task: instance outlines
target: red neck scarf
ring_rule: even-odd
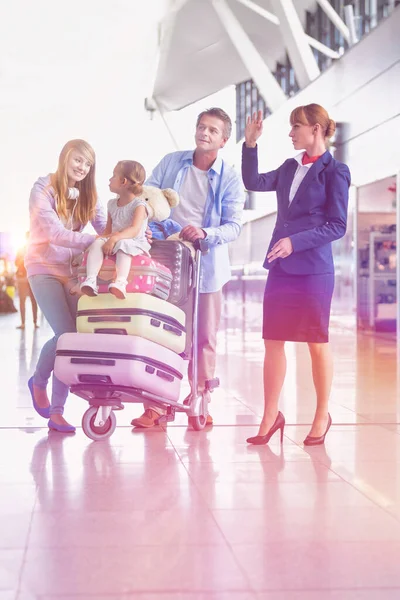
[[[311,157],[305,152],[302,158],[302,165],[306,165],[311,163],[315,163],[320,157],[321,155]]]

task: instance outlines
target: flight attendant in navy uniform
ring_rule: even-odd
[[[242,177],[248,191],[277,191],[277,219],[264,264],[269,271],[263,303],[263,336],[265,347],[264,372],[264,413],[257,435],[246,440],[253,444],[266,444],[276,431],[280,430],[282,441],[285,419],[277,407],[286,372],[285,341],[307,342],[311,356],[313,380],[316,392],[316,411],[310,432],[304,441],[305,446],[323,444],[332,421],[328,409],[333,372],[333,363],[329,343],[329,323],[331,303],[334,286],[334,269],[331,242],[342,237],[346,230],[350,172],[346,165],[334,159],[327,149],[328,140],[334,133],[336,125],[324,108],[314,103],[293,109],[290,118],[290,134],[295,150],[304,150],[294,158],[287,159],[278,169],[265,173],[258,173],[258,159],[257,140],[263,132],[262,112],[256,113],[247,119],[242,155]]]

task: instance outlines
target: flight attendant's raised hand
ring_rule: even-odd
[[[263,129],[263,115],[261,110],[253,113],[251,117],[248,117],[245,129],[245,142],[247,147],[256,147],[257,139],[261,136]]]

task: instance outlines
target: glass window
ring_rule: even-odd
[[[263,114],[264,118],[270,113],[262,96],[260,95],[257,87],[252,80],[248,80],[241,83],[236,86],[236,141],[239,142],[244,136],[246,121],[247,117],[254,112],[261,110]]]

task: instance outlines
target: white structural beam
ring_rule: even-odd
[[[338,14],[328,0],[316,0],[319,5],[334,25],[340,32],[346,40],[348,42],[350,42],[350,34],[349,29],[345,23]]]
[[[376,27],[378,22],[378,4],[377,0],[370,0],[370,25],[371,29]]]
[[[340,58],[340,54],[317,40],[306,34],[305,36],[309,45],[317,50],[326,56],[333,59],[338,59]]]
[[[345,13],[345,17],[346,23],[349,29],[349,35],[350,33],[349,41],[349,45],[352,46],[358,42],[358,38],[355,26],[354,10],[352,5],[346,5],[344,8]]]
[[[160,38],[159,42],[160,48],[163,54],[167,55],[170,44],[172,39],[177,16],[182,9],[190,0],[170,0],[168,8],[165,16],[163,20],[160,25],[159,32]]]
[[[170,0],[168,10],[169,13],[176,13],[180,11],[183,7],[183,6],[189,2],[189,0]]]
[[[258,14],[272,23],[279,26],[279,19],[273,14],[265,9],[261,7],[256,3],[251,0],[238,0],[236,1],[245,6],[254,12]]]
[[[279,20],[281,32],[300,88],[303,88],[320,75],[320,71],[312,51],[307,40],[299,17],[293,4],[293,0],[271,0],[274,11]]]
[[[258,14],[267,20],[275,25],[279,26],[280,24],[279,19],[273,14],[260,6],[251,0],[237,0],[237,2],[248,8],[254,12]],[[309,35],[305,34],[309,45],[313,47],[323,54],[333,59],[340,59],[340,54],[333,50]]]
[[[151,105],[151,99],[154,93],[154,89],[157,73],[161,72],[165,69],[168,58],[170,45],[172,40],[177,17],[181,10],[189,0],[170,0],[165,16],[159,26],[159,36],[157,53],[154,59],[151,75],[149,74],[149,105]]]
[[[273,111],[280,107],[286,101],[286,97],[282,89],[244,30],[242,26],[230,8],[225,0],[209,0],[214,8],[232,43],[269,108]]]

